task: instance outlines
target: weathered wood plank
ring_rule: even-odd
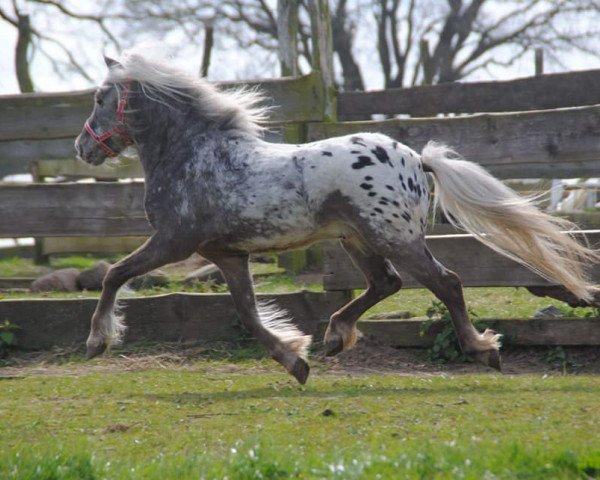
[[[291,0],[278,0],[277,5],[277,23],[278,45],[278,52],[281,68],[281,74],[283,77],[290,76],[298,76],[298,30],[299,26],[298,15],[298,2]]]
[[[229,294],[170,294],[150,297],[123,299],[127,328],[125,339],[126,343],[144,340],[149,341],[193,341],[236,340],[245,334],[240,326]],[[19,327],[17,331],[17,345],[24,349],[42,349],[60,345],[84,344],[89,331],[89,321],[97,302],[95,298],[62,300],[44,299],[0,300],[0,317]],[[559,319],[485,319],[485,323],[504,335],[503,344],[524,346],[539,345],[600,345],[600,319],[590,318],[563,318]],[[329,316],[349,300],[343,292],[329,293],[300,292],[291,294],[258,295],[260,300],[273,301],[290,312],[296,324],[306,333],[315,335],[315,339],[321,339]],[[434,322],[425,335],[420,334],[424,320],[365,320],[359,321],[358,327],[365,334],[373,336],[386,344],[398,347],[427,347],[432,345],[436,335],[444,327],[441,321]]]
[[[93,89],[64,93],[42,93],[0,96],[0,141],[29,140],[42,140],[64,138],[73,138],[80,133],[84,122],[91,112],[93,105]],[[322,107],[319,98],[319,79],[313,75],[292,77],[241,82],[219,82],[218,85],[225,89],[238,88],[244,86],[262,89],[269,100],[269,104],[274,106],[271,116],[271,122],[278,123],[317,121],[322,119]]]
[[[536,318],[534,319],[483,319],[487,325],[503,335],[502,341],[503,345],[524,346],[556,345],[573,346],[587,346],[600,345],[600,318],[572,318],[546,319]],[[360,331],[364,334],[372,336],[384,343],[396,347],[428,347],[432,345],[436,337],[444,327],[445,323],[440,321],[435,321],[424,335],[420,335],[425,320],[366,320],[359,321],[357,325]]]
[[[53,236],[147,236],[153,232],[146,219],[143,207],[143,183],[127,183],[64,184],[0,185],[0,237]]]
[[[338,115],[340,119],[369,119],[371,114],[408,114],[414,116],[431,116],[442,113],[508,112],[513,111],[539,110],[600,104],[600,91],[597,87],[600,82],[600,69],[584,71],[550,74],[508,81],[497,81],[441,84],[437,85],[364,92],[343,92],[338,94]]]
[[[94,166],[74,158],[60,160],[42,160],[32,163],[32,170],[38,179],[50,177],[85,178],[106,179],[129,178],[143,178],[144,174],[142,166],[138,160],[132,159],[121,159],[116,163],[104,163],[98,166]]]
[[[158,341],[188,341],[235,340],[246,334],[241,328],[231,298],[229,294],[181,294],[177,293],[143,298],[128,298],[122,300],[128,327],[125,337],[125,342],[145,340]],[[75,343],[83,345],[89,332],[89,322],[98,299],[89,298],[61,300],[51,299],[0,300],[0,317],[19,327],[16,336],[18,346],[25,349],[49,348],[55,345],[71,345]],[[289,311],[301,329],[308,334],[316,332],[321,321],[327,318],[349,299],[345,293],[328,293],[298,292],[299,293],[259,295],[259,300],[272,301]]]
[[[147,237],[133,237],[127,236],[125,237],[50,237],[44,238],[41,247],[41,254],[44,255],[91,253],[111,254],[114,253],[127,253],[131,252],[137,248],[145,241]]]
[[[75,134],[69,138],[65,138],[42,140],[26,140],[0,141],[0,179],[7,175],[19,173],[30,173],[33,161],[39,160],[60,159],[74,159],[75,155],[74,144]]]
[[[321,120],[332,121],[336,119],[337,115],[337,110],[334,72],[332,31],[331,16],[328,0],[309,0],[308,7],[310,18],[312,37],[312,67],[316,74],[322,81],[323,94],[322,98],[324,109],[324,114]]]
[[[509,286],[544,286],[550,283],[516,262],[498,254],[482,244],[470,235],[443,235],[426,237],[426,242],[432,253],[440,262],[460,276],[464,286],[482,287]],[[365,288],[366,284],[361,273],[353,264],[350,259],[340,246],[330,241],[325,248],[324,289],[329,290],[339,290]],[[423,288],[420,284],[406,272],[400,271],[403,281],[403,288]],[[600,245],[600,230],[582,231],[592,245]],[[600,265],[594,265],[591,271],[593,279],[600,280]]]
[[[500,114],[482,114],[445,118],[398,119],[378,121],[309,124],[308,135],[310,140],[314,140],[362,132],[382,132],[420,151],[428,141],[435,140],[452,146],[467,159],[477,162],[484,166],[493,174],[501,178],[563,178],[595,176],[600,169],[600,106],[591,106],[543,111],[524,112]]]

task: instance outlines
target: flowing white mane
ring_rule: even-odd
[[[258,134],[265,128],[260,125],[267,120],[270,107],[264,106],[265,96],[260,90],[245,87],[224,91],[219,90],[216,86],[202,78],[193,76],[173,66],[166,59],[154,59],[136,49],[124,51],[119,61],[121,65],[110,68],[107,80],[120,82],[127,80],[138,81],[147,97],[165,103],[157,97],[164,96],[181,102],[185,97],[196,104],[199,111],[206,118],[222,127],[239,129],[254,134]]]

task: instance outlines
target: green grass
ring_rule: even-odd
[[[600,383],[596,377],[550,376],[505,377],[494,375],[407,377],[390,374],[353,376],[316,373],[305,387],[299,387],[269,360],[254,359],[234,362],[210,359],[198,360],[185,369],[167,369],[132,372],[102,372],[67,375],[79,364],[66,364],[64,374],[0,380],[0,478],[109,478],[113,479],[264,478],[597,478],[600,474]]]
[[[12,257],[8,258],[0,259],[0,277],[33,277],[47,273],[51,269],[48,267],[35,265],[31,259],[19,257]]]
[[[589,308],[581,308],[571,309],[566,303],[546,297],[542,298],[534,296],[524,288],[500,287],[496,288],[484,287],[477,288],[464,288],[464,294],[466,303],[469,308],[476,313],[479,318],[531,318],[539,309],[552,305],[563,310],[571,316],[585,316],[593,311]],[[388,312],[398,312],[405,311],[410,312],[412,316],[424,316],[425,312],[435,298],[432,293],[424,289],[407,289],[381,302],[367,312],[364,316],[366,318],[370,316]]]

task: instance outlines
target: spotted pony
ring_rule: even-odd
[[[221,91],[201,78],[190,76],[165,63],[132,49],[118,61],[107,58],[108,75],[95,94],[95,106],[75,144],[79,158],[95,166],[132,144],[138,151],[145,175],[145,211],[154,232],[144,245],[110,268],[104,280],[102,294],[93,316],[87,346],[87,357],[99,355],[111,344],[120,341],[125,327],[114,306],[119,288],[131,278],[197,253],[215,263],[224,275],[238,313],[245,326],[300,383],[305,383],[309,374],[307,352],[312,339],[297,328],[288,314],[271,305],[257,303],[248,266],[249,254],[305,247],[320,240],[337,239],[366,278],[368,289],[332,315],[323,341],[329,355],[351,348],[357,340],[356,320],[369,308],[402,288],[401,269],[427,287],[448,307],[462,350],[485,365],[500,369],[499,335],[489,329],[478,333],[468,318],[459,277],[439,263],[427,248],[425,237],[430,197],[428,177],[433,178],[436,197],[447,217],[495,250],[518,261],[587,302],[596,293],[584,274],[583,263],[598,260],[598,254],[559,231],[572,228],[568,222],[544,214],[475,164],[461,159],[444,145],[428,144],[420,154],[390,137],[376,133],[362,133],[298,145],[277,144],[263,141],[260,126],[268,113],[258,92],[251,90]]]

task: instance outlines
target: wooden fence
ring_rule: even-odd
[[[600,89],[600,70],[547,75],[505,82],[460,83],[374,92],[347,92],[335,94],[332,88],[330,35],[325,1],[310,2],[316,9],[313,16],[314,43],[316,51],[314,70],[310,75],[254,82],[249,84],[264,89],[275,106],[271,120],[274,125],[305,125],[306,140],[311,140],[364,131],[384,132],[418,150],[431,139],[449,143],[467,158],[483,165],[499,178],[559,178],[593,176],[600,170]],[[77,237],[136,237],[150,234],[142,208],[143,184],[127,183],[4,185],[0,187],[0,237],[36,236],[41,237]],[[138,165],[93,168],[73,159],[73,142],[92,106],[91,90],[64,94],[35,94],[0,97],[0,175],[32,171],[40,178],[57,175],[90,176],[109,179],[137,176],[141,173]],[[429,237],[429,242],[443,261],[463,275],[468,285],[546,285],[544,281],[465,236]],[[325,287],[332,289],[355,288],[364,284],[343,253],[331,248],[327,254]],[[335,119],[368,118],[374,114],[403,115],[386,120],[340,121]],[[467,248],[478,256],[459,260]],[[588,234],[593,243],[600,239],[597,230]],[[421,117],[439,113],[454,115]]]

